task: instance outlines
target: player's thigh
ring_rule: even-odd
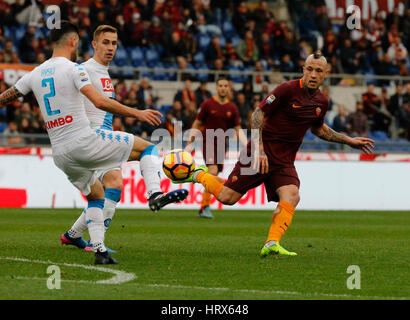
[[[98,179],[98,175],[96,171],[85,167],[80,164],[73,158],[71,152],[66,154],[58,154],[53,156],[53,159],[56,166],[64,172],[68,179],[84,196],[88,197],[91,193],[91,188],[95,183]]]
[[[148,147],[154,144],[141,138],[136,136],[134,136],[134,141],[133,145],[132,150],[128,159],[128,161],[132,161],[139,160],[143,151],[144,150]]]
[[[276,201],[274,202],[284,201],[288,202],[295,206],[299,203],[300,198],[299,195],[299,191],[300,183],[297,172],[294,166],[284,167],[277,167],[271,166],[269,178],[265,182],[266,189],[269,201]]]
[[[118,189],[122,190],[123,186],[123,179],[122,175],[121,170],[117,169],[113,170],[111,170],[105,173],[101,179],[103,184],[105,188],[111,188]]]
[[[230,204],[231,205],[235,203],[245,194],[250,190],[258,186],[265,181],[267,175],[257,174],[247,174],[247,170],[242,170],[244,168],[240,162],[238,161],[230,174],[223,187],[218,198],[218,200],[226,204]]]

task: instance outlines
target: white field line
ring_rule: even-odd
[[[85,283],[108,284],[120,284],[136,279],[136,275],[135,274],[119,270],[112,269],[98,266],[85,265],[54,262],[51,261],[33,260],[23,258],[9,257],[0,257],[0,260],[7,260],[21,262],[34,263],[52,265],[60,265],[70,267],[81,268],[89,270],[110,273],[114,275],[112,278],[104,280],[92,281],[88,281]],[[73,281],[80,282],[84,282],[84,280],[70,280]]]
[[[190,286],[180,285],[158,284],[137,284],[141,287],[164,288],[213,291],[223,291],[235,293],[249,293],[279,295],[286,295],[320,297],[354,299],[363,299],[370,300],[368,299],[381,300],[410,300],[410,297],[393,297],[371,296],[340,294],[309,292],[305,293],[303,292],[291,291],[269,290],[239,289],[235,289],[219,287],[212,287]],[[106,268],[93,266],[76,264],[58,263],[47,261],[32,260],[21,258],[16,258],[0,257],[0,259],[25,262],[60,265],[72,267],[78,267],[86,269],[112,273],[116,274],[116,276],[107,280],[92,281],[86,280],[60,280],[63,282],[100,284],[118,284],[130,281],[136,278],[135,274],[125,272]],[[47,278],[25,277],[16,277],[13,279],[22,280],[39,280],[43,281],[48,279]],[[128,278],[123,275],[118,274],[126,274]]]

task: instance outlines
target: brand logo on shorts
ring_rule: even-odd
[[[114,88],[112,82],[110,78],[102,78],[100,79],[102,84],[103,90],[105,92],[114,92]]]
[[[317,107],[315,111],[316,111],[316,115],[319,116],[321,113],[321,108],[319,107]]]
[[[233,176],[232,178],[232,182],[236,182],[238,179],[238,177],[237,176]]]
[[[270,104],[277,98],[272,94],[268,96],[266,100],[267,105],[268,104]]]

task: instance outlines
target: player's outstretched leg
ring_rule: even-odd
[[[142,147],[137,144],[145,145],[138,158],[140,162],[141,175],[143,176],[146,185],[148,198],[149,207],[152,211],[156,212],[165,206],[172,203],[177,203],[185,200],[189,192],[185,189],[180,189],[169,192],[165,194],[162,191],[160,185],[160,178],[161,162],[159,158],[159,152],[157,146],[151,144],[146,141],[139,138],[134,141],[135,150]]]

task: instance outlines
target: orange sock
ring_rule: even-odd
[[[204,191],[202,199],[201,208],[202,210],[205,207],[209,206],[210,204],[211,199],[212,195],[208,192],[206,191]]]
[[[204,186],[206,191],[218,198],[224,184],[225,183],[220,181],[224,179],[215,176],[206,172],[201,171],[197,174],[196,178],[196,182],[200,183]]]
[[[280,201],[275,212],[272,217],[272,223],[269,232],[268,237],[266,242],[273,240],[274,241],[279,242],[281,238],[284,234],[291,223],[295,209],[295,207],[288,202],[284,201]]]

